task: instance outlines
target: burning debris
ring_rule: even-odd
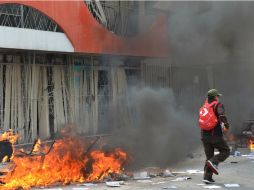
[[[45,187],[62,185],[77,184],[75,183],[86,184],[100,182],[107,182],[106,185],[112,187],[118,187],[124,184],[122,182],[131,178],[143,183],[153,181],[147,180],[156,177],[174,177],[175,175],[168,169],[163,169],[155,167],[147,168],[147,171],[137,172],[132,174],[124,171],[123,167],[129,157],[126,152],[125,152],[119,148],[102,150],[95,149],[95,145],[98,143],[102,136],[99,135],[86,137],[74,134],[72,129],[68,127],[68,129],[62,130],[55,140],[42,141],[38,139],[29,144],[15,144],[18,139],[18,135],[16,135],[12,132],[7,132],[1,135],[0,148],[4,148],[8,150],[3,152],[0,165],[1,179],[1,190],[25,189],[29,189],[33,187]]]
[[[254,151],[254,140],[249,140],[249,147],[251,151]]]
[[[237,140],[237,144],[240,148],[241,147],[251,148],[251,142],[254,141],[254,120],[250,120],[243,122],[240,132],[241,133],[236,134],[234,139],[235,139],[236,142]]]
[[[11,157],[12,159],[13,151],[13,144],[17,141],[18,137],[18,135],[14,135],[12,131],[8,131],[4,132],[1,136],[0,134],[0,159],[1,163],[6,163],[4,162],[10,161]]]
[[[254,150],[254,120],[248,120],[244,122],[243,122],[241,127],[238,132],[231,133],[227,135],[226,136],[227,141],[232,148],[231,153],[231,155],[237,156],[241,156],[241,152],[238,151],[238,148],[242,148],[251,151],[249,152],[253,152]]]
[[[22,149],[13,149],[13,154],[7,158],[2,159],[2,163],[11,161],[15,166],[12,171],[6,173],[1,179],[3,186],[0,188],[6,190],[13,189],[28,189],[32,187],[48,186],[53,185],[64,185],[74,183],[81,183],[95,181],[102,181],[103,179],[111,174],[120,174],[123,170],[123,165],[127,159],[127,154],[119,148],[114,148],[116,149],[107,152],[99,150],[91,150],[91,144],[84,141],[84,137],[78,136],[66,136],[51,143],[46,143],[36,140],[30,151]],[[16,136],[11,133],[7,135],[6,134],[0,135],[1,142],[10,142],[12,146],[17,140]]]

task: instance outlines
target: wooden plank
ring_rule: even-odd
[[[24,131],[23,126],[24,128],[24,122],[23,107],[24,101],[22,99],[22,92],[21,85],[22,87],[21,81],[22,83],[21,74],[21,67],[23,66],[16,64],[18,65],[15,65],[17,70],[16,71],[16,79],[17,97],[17,130],[20,135],[20,142],[24,142]]]
[[[63,96],[63,105],[64,115],[65,123],[68,123],[69,122],[68,117],[68,93],[67,89],[68,91],[67,87],[68,87],[66,83],[67,82],[66,78],[67,76],[66,72],[68,72],[66,68],[62,68],[61,77],[62,90]]]
[[[24,119],[25,117],[24,126],[24,141],[26,142],[30,142],[32,141],[31,136],[31,128],[30,124],[31,118],[31,91],[32,85],[31,87],[32,81],[32,72],[31,59],[30,57],[28,65],[24,66],[24,73],[23,78],[24,76],[24,81],[23,85],[24,85],[22,89],[23,89],[23,97],[26,99],[23,99],[24,108],[23,113],[24,111]]]
[[[80,70],[80,66],[74,66],[73,69],[74,74],[73,78],[74,82],[74,89],[73,93],[74,91],[73,97],[74,95],[74,110],[76,129],[79,133],[80,131],[80,121],[79,123],[80,115],[80,76],[81,72]]]
[[[43,140],[49,137],[50,137],[49,119],[49,115],[48,96],[48,88],[47,69],[46,67],[42,67],[40,71],[41,81],[40,79],[39,92],[39,106],[38,104],[39,110],[39,119],[38,117],[39,123],[39,138]]]
[[[93,128],[92,130],[94,135],[95,133],[96,135],[98,128],[98,70],[93,69],[95,70],[91,71],[93,72],[93,97],[94,101],[92,101],[93,109],[92,108],[93,112],[93,116],[92,114],[93,120],[93,126],[92,124]]]
[[[4,65],[0,64],[0,129],[3,130],[4,126],[4,111],[3,92],[4,88],[3,79],[3,69]]]
[[[15,121],[16,117],[15,114],[16,116],[15,109],[16,102],[15,99],[15,76],[14,72],[15,74],[15,69],[14,65],[11,65],[11,73],[10,71],[11,79],[11,84],[10,82],[11,88],[11,100],[10,105],[12,106],[8,109],[10,109],[10,128],[13,130],[15,130]]]
[[[69,113],[69,118],[70,116],[69,121],[70,123],[74,123],[75,121],[75,96],[74,91],[75,93],[74,82],[74,74],[73,65],[73,61],[71,58],[69,65],[69,70],[68,87],[68,91]]]
[[[62,70],[61,67],[57,66],[54,66],[52,70],[53,70],[53,77],[54,89],[53,93],[54,97],[54,126],[55,132],[60,130],[66,123],[65,122],[64,112],[63,101],[62,89],[61,80],[61,74]]]
[[[9,65],[6,65],[6,72],[5,89],[5,106],[4,111],[5,109],[4,118],[4,130],[9,130],[10,128],[10,113],[11,97],[11,67],[13,66]]]
[[[83,111],[84,117],[82,117],[83,121],[82,119],[83,126],[82,127],[82,132],[84,133],[88,133],[89,131],[89,125],[90,127],[89,118],[89,105],[88,100],[87,102],[89,96],[88,91],[88,84],[87,75],[87,71],[88,70],[84,69],[83,76]]]
[[[38,95],[39,76],[39,66],[35,65],[35,56],[34,59],[34,63],[32,67],[32,76],[31,97],[31,140],[35,140],[38,136],[37,125],[37,119],[38,121],[37,115]]]

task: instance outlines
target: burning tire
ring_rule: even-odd
[[[12,145],[9,141],[5,140],[4,141],[0,141],[0,161],[2,162],[5,157],[7,157],[7,161],[10,161],[10,157],[11,158],[13,154],[13,150]]]

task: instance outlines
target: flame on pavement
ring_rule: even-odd
[[[249,140],[249,147],[251,151],[254,151],[254,140]]]
[[[102,180],[111,173],[121,173],[123,169],[123,165],[127,159],[127,154],[119,148],[117,148],[111,151],[107,152],[99,150],[94,150],[87,153],[85,152],[88,144],[84,142],[84,139],[80,137],[64,137],[64,138],[56,141],[52,150],[47,154],[43,156],[37,156],[35,153],[33,156],[17,157],[13,156],[12,160],[16,165],[14,170],[6,175],[1,181],[5,183],[1,188],[3,190],[8,190],[21,188],[26,189],[30,189],[31,187],[35,187],[55,185],[64,185],[74,183],[80,183],[92,181],[98,181]],[[49,149],[49,145],[42,145],[41,141],[37,141],[33,150],[34,152],[41,151],[46,151]]]

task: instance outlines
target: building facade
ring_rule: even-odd
[[[137,37],[139,26],[132,23],[128,25],[128,20],[132,14],[140,12],[137,2],[106,2],[62,1],[1,1],[0,6],[0,116],[0,128],[4,131],[11,129],[20,134],[21,138],[20,142],[29,142],[38,137],[45,139],[52,137],[67,124],[74,122],[79,133],[92,134],[108,131],[110,127],[105,116],[108,110],[109,105],[117,104],[118,98],[126,92],[129,86],[133,85],[137,81],[146,76],[147,80],[151,78],[140,69],[145,66],[145,60],[149,59],[166,57],[168,49],[164,34],[165,28],[165,17],[161,16],[153,23],[148,31],[141,36]]]

